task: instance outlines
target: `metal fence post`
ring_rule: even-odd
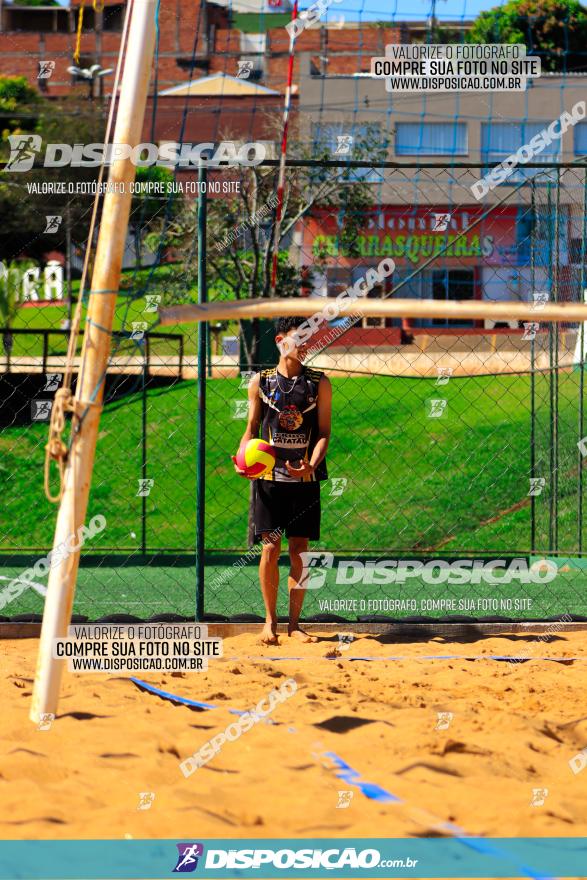
[[[148,477],[147,462],[147,397],[148,359],[148,354],[147,359],[143,361],[141,399],[141,476],[144,488]],[[147,496],[143,490],[141,497],[141,552],[144,557],[147,551]]]
[[[204,561],[205,541],[205,458],[206,400],[207,322],[199,322],[198,327],[198,362],[197,377],[198,399],[197,428],[197,472],[196,507],[196,621],[202,621],[204,613],[204,590],[205,568]],[[207,301],[206,274],[206,262],[207,170],[204,164],[200,162],[198,177],[199,184],[198,221],[198,301],[201,305]]]
[[[555,550],[554,522],[556,507],[554,477],[556,461],[555,454],[556,435],[554,374],[556,361],[555,356],[555,346],[558,342],[558,335],[555,324],[549,324],[549,473],[548,477],[549,493],[549,515],[548,548],[550,554]],[[553,214],[551,181],[547,185],[547,222],[546,226],[548,238],[549,296],[551,300],[556,293],[553,282],[553,262],[555,255],[553,244]]]
[[[560,341],[561,337],[560,326],[557,322],[554,327],[555,333],[555,358],[553,382],[554,398],[554,462],[553,485],[553,526],[554,550],[559,551],[559,525],[558,521],[559,503],[560,436],[559,374],[560,354]],[[561,246],[560,237],[561,233],[560,214],[560,193],[561,181],[560,168],[556,170],[556,185],[554,231],[555,256],[553,266],[553,300],[558,303],[560,299],[559,290],[560,285],[559,268],[559,261],[561,257]]]
[[[42,345],[42,371],[45,376],[47,372],[49,341],[50,328],[43,331],[42,338],[43,342]]]
[[[587,168],[583,176],[583,210],[581,238],[580,302],[585,301],[585,287],[586,283],[585,264],[587,249]],[[578,329],[580,342],[579,375],[578,427],[580,442],[583,438],[584,434],[584,374],[585,369],[584,358],[584,345],[585,325],[583,321]],[[578,500],[577,511],[578,545],[577,550],[581,555],[583,544],[583,455],[578,445],[577,461],[578,473]]]
[[[534,485],[533,481],[536,476],[536,367],[535,328],[531,328],[530,355],[531,359],[530,370],[530,487]],[[538,231],[536,211],[536,197],[535,178],[531,180],[531,213],[532,223],[530,237],[530,259],[531,291],[536,291],[535,274],[536,239]],[[536,501],[533,491],[530,495],[530,543],[532,556],[536,553]]]

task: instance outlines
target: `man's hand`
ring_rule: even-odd
[[[247,426],[241,439],[239,449],[245,447],[248,441],[254,438],[258,437],[261,418],[261,403],[259,395],[259,390],[260,374],[256,373],[248,385],[248,397],[249,409]],[[234,464],[235,472],[240,476],[249,479],[255,479],[248,476],[245,471],[241,470],[237,465],[235,456],[230,456]]]
[[[240,469],[237,464],[235,456],[231,456],[231,460],[233,461],[234,465],[235,472],[239,475],[250,480],[254,478],[249,476],[248,476],[246,472]]]
[[[300,478],[310,476],[314,473],[315,469],[308,461],[300,460],[298,463],[298,467],[293,467],[288,460],[285,462],[288,473],[293,477]]]

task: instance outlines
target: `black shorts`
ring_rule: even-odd
[[[259,479],[253,482],[253,519],[256,543],[261,540],[261,533],[279,530],[288,537],[304,537],[310,540],[318,540],[320,536],[320,520],[321,516],[320,499],[320,482],[287,482],[271,481]]]

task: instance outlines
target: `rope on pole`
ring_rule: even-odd
[[[72,388],[72,380],[76,351],[81,325],[84,294],[89,269],[100,198],[100,192],[106,167],[103,161],[99,169],[97,186],[93,204],[79,289],[78,299],[69,333],[68,346],[62,387],[56,393],[51,413],[48,442],[45,447],[44,486],[46,497],[52,503],[59,503],[63,497],[65,466],[70,451],[62,438],[65,427],[65,414],[76,411]],[[105,134],[105,143],[110,144],[115,109],[132,6],[130,2],[127,6],[124,22]],[[54,460],[57,464],[59,480],[58,490],[54,494],[50,487],[51,475],[51,464]],[[78,42],[76,48],[79,61],[79,48],[81,37],[81,25],[84,7],[82,3],[79,14]]]

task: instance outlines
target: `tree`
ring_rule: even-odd
[[[27,79],[23,76],[0,76],[0,127],[2,131],[2,137],[6,138],[8,134],[20,133],[23,122],[23,116],[36,119],[36,110],[40,102],[40,97],[37,91],[29,85]]]
[[[529,54],[540,55],[543,69],[549,71],[583,71],[587,69],[587,10],[576,0],[510,0],[503,5],[480,13],[467,36],[468,43],[492,43],[525,44]]]
[[[23,253],[40,260],[48,250],[65,249],[65,220],[56,233],[45,233],[46,215],[58,215],[65,218],[67,205],[74,243],[82,244],[86,240],[94,194],[90,188],[80,193],[80,184],[89,186],[97,179],[98,167],[73,166],[68,164],[61,167],[36,167],[24,172],[3,170],[0,174],[0,211],[3,221],[0,231],[0,258],[8,259]],[[74,97],[50,101],[34,92],[21,77],[2,77],[0,81],[0,113],[6,125],[3,134],[32,134],[41,136],[43,152],[48,143],[102,143],[104,139],[105,120],[99,109],[92,107]],[[0,149],[0,158],[6,161],[10,153],[9,144],[5,139]],[[53,186],[53,192],[43,193],[43,187]]]
[[[12,261],[8,266],[0,262],[0,326],[2,330],[2,341],[7,360],[7,372],[10,372],[11,365],[12,335],[11,330],[18,311],[22,278],[24,270],[34,267],[34,263],[27,261]]]
[[[162,220],[163,224],[176,216],[180,209],[183,200],[180,192],[176,192],[174,186],[174,173],[168,168],[157,166],[146,166],[136,168],[136,184],[140,186],[133,198],[131,207],[130,224],[133,233],[135,245],[136,267],[140,269],[142,260],[142,247],[145,242],[153,246],[153,251],[158,249],[159,235],[150,236],[149,234]],[[155,188],[140,187],[144,185],[154,184]]]
[[[271,277],[276,229],[276,206],[277,168],[243,167],[238,176],[239,190],[236,195],[208,198],[207,257],[208,286],[218,298],[234,299],[271,297]],[[278,250],[277,296],[299,296],[301,288],[311,283],[311,274],[291,262],[289,252],[290,240],[297,225],[317,207],[329,208],[338,214],[341,245],[349,256],[358,256],[357,237],[362,226],[364,213],[373,203],[372,187],[361,170],[320,165],[321,160],[333,160],[333,152],[326,148],[310,151],[303,143],[290,141],[290,153],[301,158],[313,158],[316,164],[309,167],[287,169]],[[174,286],[167,289],[164,295],[168,303],[188,302],[196,282],[197,204],[195,200],[186,203],[166,229],[160,229],[166,244],[174,248],[183,260],[183,271]],[[386,156],[388,144],[377,126],[366,126],[350,157],[354,160],[369,159],[375,163]],[[258,320],[252,320],[250,342],[246,346],[247,361],[250,366],[258,363],[260,325]],[[316,254],[314,267],[322,269],[326,255]],[[219,179],[211,173],[210,180]]]

